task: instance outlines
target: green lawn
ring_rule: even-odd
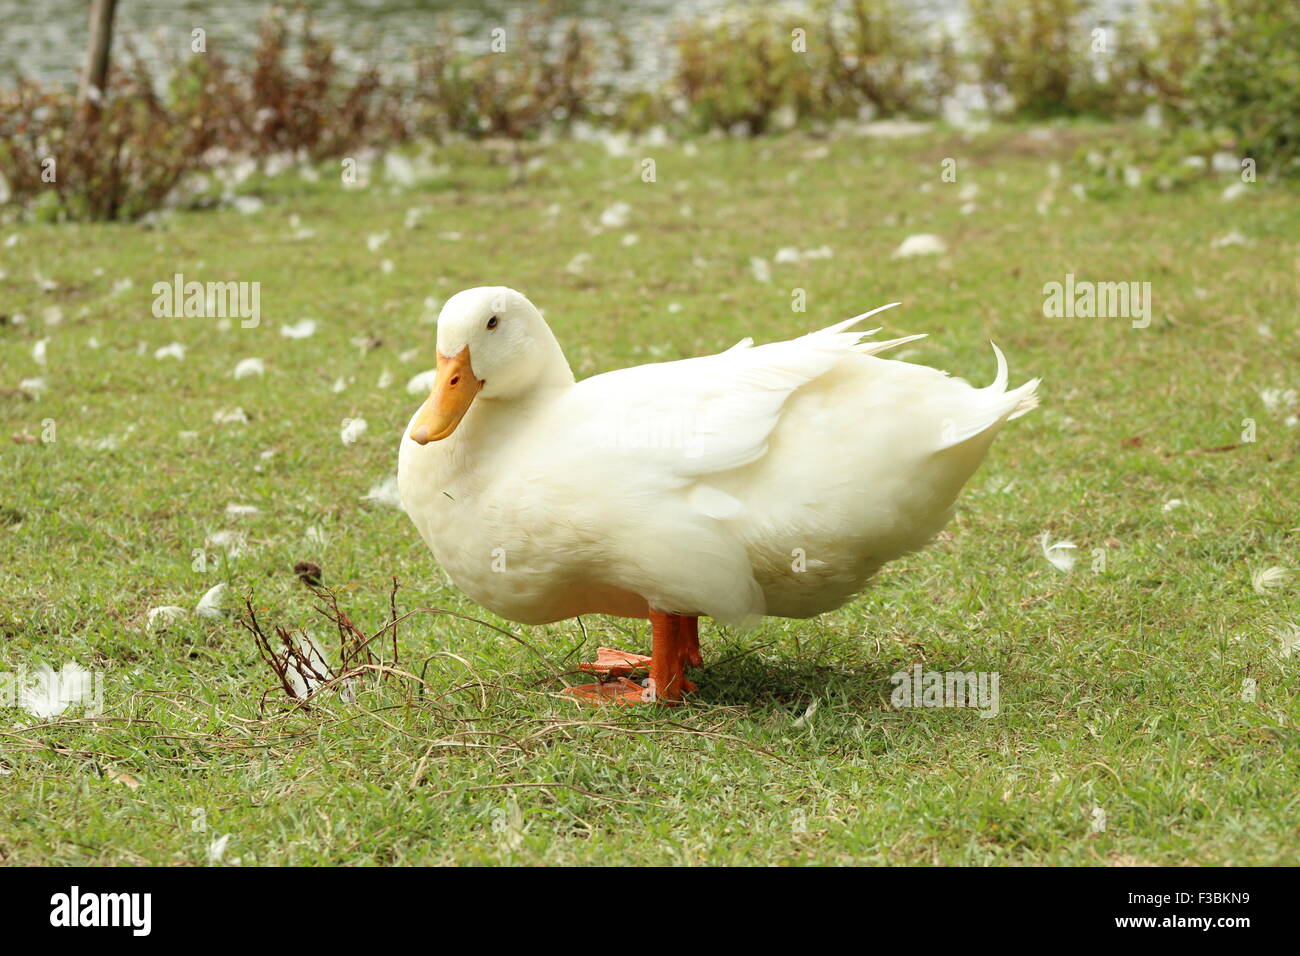
[[[40,720],[0,703],[0,863],[203,864],[220,837],[226,864],[478,863],[1300,863],[1300,653],[1286,656],[1277,632],[1300,620],[1294,576],[1258,593],[1251,577],[1271,567],[1299,568],[1296,396],[1260,394],[1297,388],[1298,197],[1262,183],[1222,201],[1223,179],[1174,195],[1137,190],[1118,200],[1079,199],[1070,158],[1081,143],[1130,132],[1073,128],[894,140],[802,137],[635,148],[621,158],[592,143],[545,146],[526,172],[463,146],[438,154],[442,175],[414,188],[341,189],[336,174],[245,184],[267,200],[262,212],[195,211],[147,224],[0,227],[0,417],[0,671],[77,662],[103,674],[104,714]],[[577,663],[603,642],[648,651],[646,624],[598,617],[527,629],[492,617],[447,582],[401,510],[361,498],[395,471],[398,436],[419,400],[404,384],[434,361],[424,299],[497,282],[521,289],[546,312],[578,375],[788,337],[899,298],[883,334],[933,333],[903,355],[984,384],[995,374],[990,338],[1008,354],[1012,384],[1041,375],[1042,408],[1006,427],[939,541],[890,567],[851,605],[812,621],[770,620],[746,635],[701,622],[706,665],[684,709],[590,709],[556,695]],[[416,678],[363,678],[354,704],[331,693],[295,708],[236,621],[189,616],[151,630],[150,608],[194,605],[214,583],[229,582],[232,612],[248,593],[264,623],[311,629],[336,653],[332,631],[291,569],[315,561],[345,610],[370,632],[385,623],[393,576],[400,611],[438,607],[484,621],[416,614],[399,628],[399,667]],[[260,281],[262,325],[222,330],[212,318],[154,318],[151,286],[180,272],[188,279]],[[1155,316],[1147,329],[1123,319],[1043,318],[1043,285],[1068,274],[1095,281],[1151,281]],[[1001,713],[890,707],[890,674],[913,666],[1000,674]],[[904,237],[928,231],[947,240],[947,256],[890,260]],[[1074,571],[1055,569],[1039,550],[1041,533],[1078,544]],[[777,249],[825,247],[834,256],[775,264]],[[340,441],[341,421],[361,416],[370,427],[354,446]],[[628,203],[627,225],[596,232],[604,210]],[[265,375],[234,379],[231,370],[249,356],[265,360]],[[311,316],[317,334],[291,340],[279,328]],[[248,424],[214,424],[214,413],[238,406]],[[940,181],[943,158],[958,159],[958,183]],[[153,356],[173,341],[185,345],[184,360]],[[771,282],[755,277],[750,257],[769,260]],[[655,158],[657,182],[641,181],[642,157]],[[806,289],[807,313],[791,311],[793,288]],[[1248,243],[1211,248],[1236,229]],[[48,338],[44,368],[32,350]]]

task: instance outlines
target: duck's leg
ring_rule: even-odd
[[[703,666],[702,656],[700,650],[698,634],[698,616],[683,616],[682,618],[687,650],[687,662],[690,666],[698,668]]]
[[[650,667],[651,686],[646,689],[653,690],[651,700],[671,704],[680,701],[683,693],[695,691],[695,685],[686,678],[685,669],[688,663],[698,667],[701,661],[698,644],[698,617],[661,613],[651,609],[650,616],[653,632],[653,643]]]
[[[568,688],[565,693],[591,702],[662,703],[671,705],[681,701],[682,694],[696,690],[695,686],[685,675],[686,666],[702,666],[698,640],[698,617],[672,614],[651,610],[649,615],[652,627],[652,653],[649,657],[605,647],[598,648],[596,661],[580,663],[580,669],[601,675],[605,681]],[[634,671],[649,668],[650,679],[644,687],[628,678]]]

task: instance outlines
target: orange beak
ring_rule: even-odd
[[[453,433],[468,410],[483,383],[475,378],[471,367],[469,347],[465,346],[456,356],[449,358],[441,354],[437,356],[436,376],[430,396],[421,408],[410,430],[410,438],[421,445],[446,438]]]

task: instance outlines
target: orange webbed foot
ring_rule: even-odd
[[[685,676],[686,666],[702,667],[702,657],[698,645],[698,617],[650,611],[653,633],[654,653],[649,656],[606,647],[598,647],[596,661],[580,663],[579,669],[601,676],[601,682],[568,688],[563,693],[591,703],[654,703],[672,706],[680,703],[683,694],[695,691],[697,686]],[[627,678],[633,674],[647,669],[651,675],[643,685]]]
[[[649,656],[607,647],[598,647],[595,661],[579,663],[579,668],[584,671],[615,677],[628,677],[634,672],[647,670],[653,659]]]
[[[610,681],[586,684],[566,688],[563,693],[576,699],[596,705],[609,703],[630,704],[653,703],[653,697],[648,697],[646,689],[640,683],[622,677]]]

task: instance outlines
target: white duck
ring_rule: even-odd
[[[703,614],[733,625],[765,616],[810,617],[848,602],[885,562],[925,545],[949,521],[956,495],[980,463],[1001,425],[1037,406],[1037,378],[1008,392],[1006,361],[995,345],[998,373],[993,384],[980,390],[933,368],[876,358],[874,354],[923,336],[868,343],[848,328],[885,307],[796,339],[755,347],[749,338],[721,354],[618,370],[577,382],[550,328],[527,297],[503,286],[464,290],[447,301],[437,321],[437,374],[430,396],[412,418],[400,445],[398,480],[403,505],[441,566],[469,597],[507,619],[537,625],[591,612],[652,619],[652,658],[602,649],[597,662],[584,668],[624,677],[637,665],[649,664],[648,690],[627,680],[577,689],[582,696],[674,701],[694,686],[685,678],[685,664],[700,666],[696,620]]]

